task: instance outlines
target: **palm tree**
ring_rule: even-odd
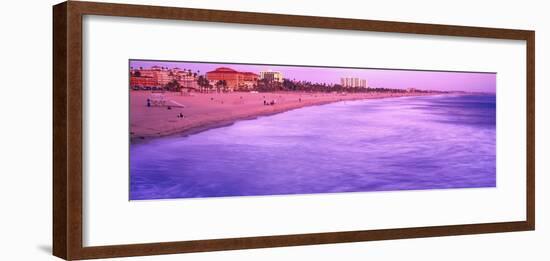
[[[181,86],[179,82],[176,80],[172,80],[166,84],[165,88],[170,91],[179,91],[181,90]]]
[[[218,80],[215,85],[215,86],[217,90],[217,92],[220,92],[221,80]]]
[[[227,85],[227,84],[226,80],[222,80],[221,82],[223,90],[226,91]]]
[[[202,75],[200,75],[197,80],[197,84],[201,87],[202,90],[206,89],[209,85],[209,83],[207,79]]]

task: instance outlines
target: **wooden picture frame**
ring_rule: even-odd
[[[101,3],[69,1],[53,6],[53,208],[53,255],[68,260],[150,255],[291,246],[381,240],[519,231],[535,230],[535,31],[426,24],[290,15],[226,11]],[[92,15],[149,18],[229,23],[354,30],[414,34],[521,40],[526,41],[526,53],[527,119],[525,123],[527,135],[526,174],[526,220],[515,222],[472,224],[461,224],[445,226],[417,227],[360,231],[351,231],[204,240],[90,247],[83,247],[83,194],[83,158],[82,126],[83,118],[82,100],[83,56],[83,24],[82,20],[84,15]]]

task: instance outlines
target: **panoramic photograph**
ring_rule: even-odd
[[[250,64],[143,60],[129,60],[129,169],[129,200],[291,195],[302,194],[484,188],[496,187],[496,73],[428,70],[355,68],[320,66]]]

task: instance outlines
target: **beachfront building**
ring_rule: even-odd
[[[245,89],[250,90],[256,87],[257,82],[259,78],[257,74],[250,72],[244,72],[242,73],[243,81],[241,85],[243,87],[245,87]]]
[[[341,80],[341,84],[343,87],[356,88],[368,88],[368,83],[366,79],[363,79],[355,77],[342,77]]]
[[[150,88],[159,86],[158,82],[155,78],[147,76],[148,77],[135,76],[131,76],[130,79],[130,86],[133,87],[141,88],[142,87],[150,87]]]
[[[139,73],[141,77],[148,77],[152,78],[156,81],[159,86],[165,85],[166,84],[172,80],[172,77],[170,76],[170,72],[167,68],[158,66],[152,66],[154,67],[139,70]]]
[[[200,89],[199,88],[197,81],[197,76],[196,74],[192,74],[188,72],[181,71],[175,75],[175,78],[182,88],[188,91],[196,90]]]
[[[187,90],[198,90],[197,78],[197,74],[189,71],[176,68],[170,69],[166,67],[157,66],[153,66],[149,68],[130,68],[130,87],[136,89],[160,89],[165,87],[169,82],[177,81],[181,87]]]
[[[207,72],[206,77],[212,86],[216,86],[220,81],[224,81],[226,85],[225,87],[230,91],[241,90],[248,90],[253,89],[256,85],[258,79],[258,75],[251,72],[240,72],[230,68],[226,67],[219,67],[213,71]]]
[[[170,73],[170,71],[166,68],[158,66],[154,66],[150,68],[146,68],[130,69],[130,87],[142,87],[157,88],[161,88],[172,80],[173,78]]]
[[[280,72],[269,70],[268,71],[264,71],[260,72],[260,79],[264,80],[264,79],[271,82],[278,82],[282,83],[283,81],[283,74]]]

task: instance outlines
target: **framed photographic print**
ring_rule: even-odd
[[[53,255],[70,260],[397,239],[535,230],[535,134],[534,31],[211,10],[69,1],[54,6],[54,62]]]

